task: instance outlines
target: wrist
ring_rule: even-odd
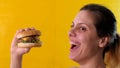
[[[22,55],[15,54],[11,54],[11,61],[10,68],[21,68],[22,64]]]
[[[22,59],[22,55],[15,54],[11,54],[11,58],[18,59]]]

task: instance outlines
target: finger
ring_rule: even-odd
[[[24,52],[27,53],[30,51],[30,48],[24,48]]]
[[[35,30],[35,28],[33,27],[30,29]]]
[[[17,46],[17,44],[18,40],[15,36],[12,41],[12,45],[11,43],[12,46]]]
[[[17,34],[25,30],[23,29],[19,29],[21,30],[17,30],[15,35],[12,41],[12,45],[11,43],[12,46],[17,46],[17,44],[18,40],[16,36],[17,36]]]
[[[26,30],[25,29],[22,29],[18,30],[18,32],[22,32]]]
[[[17,29],[15,36],[19,33],[25,31],[25,29],[19,29],[18,31]]]
[[[31,30],[31,28],[25,28],[26,32],[28,30]]]
[[[31,28],[25,28],[25,30],[35,30],[35,28],[33,27]]]

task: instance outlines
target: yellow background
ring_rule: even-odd
[[[11,41],[13,37],[16,30],[23,28],[30,27],[34,27],[37,29],[41,30],[42,34],[42,36],[40,37],[43,42],[43,44],[41,48],[33,48],[28,54],[24,55],[23,62],[23,68],[71,68],[79,65],[69,59],[69,48],[70,46],[68,40],[68,30],[70,29],[70,25],[73,19],[79,10],[82,6],[88,3],[96,3],[104,5],[111,9],[114,13],[116,17],[119,24],[117,25],[120,25],[120,4],[120,0],[0,0],[0,68],[9,68],[10,66],[10,51]],[[118,26],[118,32],[120,32],[120,26]]]

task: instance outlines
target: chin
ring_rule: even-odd
[[[79,56],[72,55],[70,54],[69,58],[74,61],[77,62],[81,59],[77,57]]]
[[[70,54],[69,58],[79,64],[85,61],[87,58],[86,58],[82,56],[72,55]]]

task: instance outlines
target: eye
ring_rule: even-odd
[[[86,28],[84,27],[80,27],[81,32],[82,31],[86,31]]]

